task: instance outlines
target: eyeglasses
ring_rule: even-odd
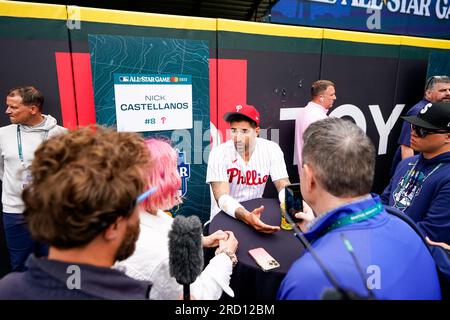
[[[444,80],[450,81],[450,78],[447,76],[432,76],[427,79],[425,86],[425,91],[430,89],[437,81],[438,80]]]
[[[430,134],[437,134],[448,133],[448,131],[442,130],[437,130],[420,127],[415,125],[411,124],[411,129],[416,132],[416,133],[418,137],[423,138]]]
[[[157,191],[157,187],[152,187],[141,194],[137,197],[135,201],[135,205],[137,205],[143,202],[144,201],[151,195]]]

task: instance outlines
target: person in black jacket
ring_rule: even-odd
[[[141,137],[135,133],[116,132],[110,129],[96,127],[76,130],[47,140],[37,150],[31,166],[32,181],[24,188],[23,197],[26,209],[24,213],[32,235],[37,240],[46,243],[50,246],[48,257],[41,258],[31,255],[26,263],[28,270],[22,273],[14,272],[0,280],[0,299],[144,299],[149,297],[150,284],[130,278],[120,271],[110,268],[114,263],[125,259],[133,253],[139,233],[138,203],[152,192],[143,192],[145,185],[143,173],[149,164],[149,155]]]

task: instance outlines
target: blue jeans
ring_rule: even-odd
[[[37,242],[32,239],[23,214],[3,213],[3,222],[7,247],[9,252],[12,271],[26,271],[25,262],[30,254],[33,253],[37,256],[44,256],[48,255],[48,246]]]

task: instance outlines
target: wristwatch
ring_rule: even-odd
[[[232,263],[232,267],[236,267],[235,266],[238,262],[238,260],[236,254],[232,252],[232,251],[227,248],[219,248],[215,250],[215,255],[217,255],[221,253],[225,253],[230,259]]]

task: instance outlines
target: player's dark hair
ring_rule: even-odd
[[[257,123],[249,118],[243,115],[239,114],[236,114],[229,116],[228,121],[231,125],[232,122],[240,122],[244,121],[249,122],[249,123],[252,128],[256,128],[257,127]]]

